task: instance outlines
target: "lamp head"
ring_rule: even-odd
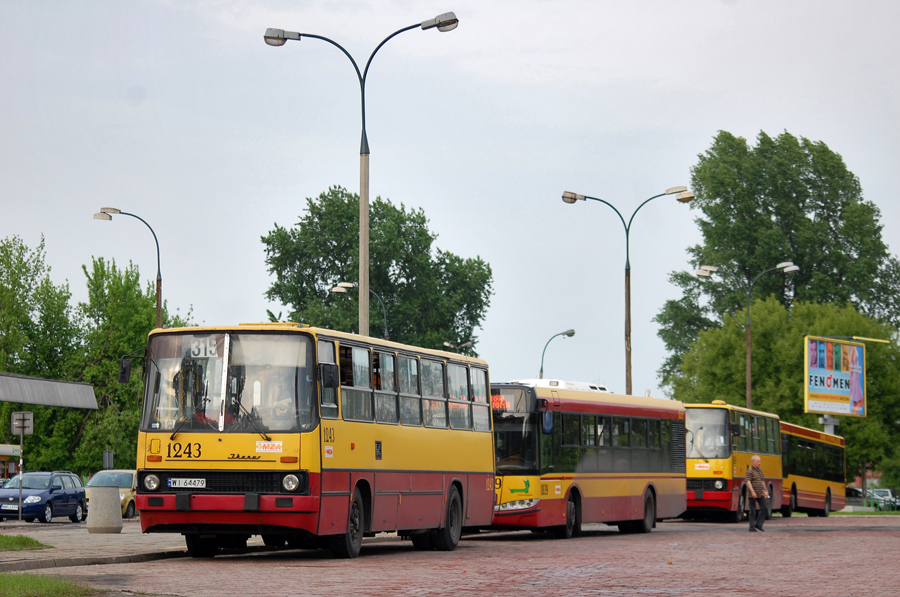
[[[438,31],[445,32],[455,29],[458,25],[458,19],[453,11],[452,12],[444,13],[432,19],[427,20],[421,23],[421,29],[425,30],[437,27]]]
[[[579,200],[585,200],[585,196],[566,191],[562,194],[562,199],[565,203],[572,204]]]
[[[666,190],[664,194],[668,195],[680,193],[688,190],[686,186],[676,186],[670,188]]]
[[[567,337],[571,337],[575,335],[575,330],[573,329],[569,329],[562,334]]]
[[[707,278],[711,277],[711,272],[707,270],[703,269],[699,269],[695,271],[695,274],[699,277],[703,278]]]
[[[119,209],[110,207],[104,207],[100,209],[100,212],[106,214],[119,214],[122,212]]]
[[[793,265],[794,264],[790,261],[786,261],[788,262],[782,262],[774,266],[778,269],[785,269]]]
[[[97,213],[93,214],[93,219],[98,220],[102,220],[109,221],[113,218],[107,213],[99,212],[101,213]]]
[[[800,268],[798,266],[794,265],[787,266],[789,267],[784,268],[783,272],[787,274],[790,274],[798,272]]]
[[[716,266],[705,265],[701,265],[699,270],[704,270],[712,273],[717,272],[719,268]]]
[[[347,292],[346,288],[340,286],[336,286],[331,289],[331,292],[336,293],[345,293]]]
[[[283,46],[287,41],[284,35],[284,30],[271,28],[268,27],[264,35],[264,39],[265,43],[271,46]]]
[[[340,282],[336,286],[343,288],[353,288],[358,286],[358,283]]]
[[[687,203],[694,199],[695,195],[693,191],[685,190],[680,192],[675,196],[676,200],[683,203]]]
[[[474,342],[470,341],[457,346],[459,347],[457,348],[467,348],[472,346]]]

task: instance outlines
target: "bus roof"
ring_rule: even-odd
[[[177,328],[154,329],[150,333],[150,337],[160,334],[175,333],[205,333],[255,331],[275,331],[312,333],[318,337],[359,342],[402,351],[417,352],[454,361],[487,366],[487,362],[481,359],[447,351],[416,347],[378,338],[314,327],[300,323],[272,323],[241,323],[237,325],[225,326],[200,326]]]
[[[685,408],[721,408],[755,415],[759,416],[763,416],[780,420],[779,416],[776,414],[728,404],[708,404],[706,403],[702,404],[686,403]]]
[[[780,426],[782,432],[804,437],[836,445],[844,446],[845,442],[844,438],[840,436],[834,435],[793,424],[781,421]]]
[[[601,384],[595,384],[587,382],[558,380],[556,379],[523,379],[507,382],[508,384],[527,385],[533,387],[550,387],[556,389],[575,389],[585,391],[612,393],[607,387]]]
[[[526,383],[511,382],[503,384],[492,384],[492,386],[521,386],[533,388],[538,398],[547,399],[549,410],[556,411],[634,416],[643,416],[676,419],[684,419],[684,405],[679,401],[639,396],[630,396],[592,390],[571,389],[546,385],[537,385]]]

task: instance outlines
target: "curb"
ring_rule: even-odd
[[[29,560],[5,563],[0,563],[0,572],[23,571],[41,569],[63,567],[95,565],[137,563],[158,560],[186,557],[187,553],[183,551],[169,551],[165,552],[157,552],[120,556],[100,557],[68,558]]]

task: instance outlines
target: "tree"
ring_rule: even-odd
[[[851,305],[822,304],[803,301],[795,302],[789,310],[773,296],[752,305],[754,405],[759,410],[776,413],[784,420],[816,429],[818,415],[803,413],[804,335],[835,336],[859,336],[895,340],[887,345],[871,343],[866,346],[867,418],[842,417],[838,433],[846,438],[848,477],[861,470],[862,466],[877,467],[887,458],[900,457],[900,449],[893,446],[890,439],[900,433],[900,423],[896,416],[900,403],[900,351],[896,329],[858,311]],[[744,406],[745,344],[743,313],[725,316],[722,326],[701,331],[697,340],[684,356],[680,375],[673,378],[674,393],[681,401],[707,403],[717,399]]]
[[[801,269],[790,279],[773,273],[762,277],[753,288],[753,300],[774,295],[781,304],[788,306],[795,300],[851,304],[859,311],[897,326],[900,322],[900,262],[889,253],[881,237],[880,210],[873,204],[863,199],[859,180],[847,169],[841,157],[823,143],[795,137],[786,132],[773,139],[761,131],[753,148],[743,139],[721,130],[692,171],[692,185],[697,197],[691,205],[703,213],[696,221],[703,236],[703,244],[689,248],[691,266],[713,265],[728,273],[720,278],[702,281],[689,272],[672,272],[669,280],[684,291],[681,299],[668,301],[654,320],[660,324],[659,334],[671,354],[659,372],[664,384],[671,388],[682,358],[703,329],[721,326],[724,315],[746,309],[746,289],[756,276],[780,262],[791,260]]]
[[[476,340],[474,331],[482,322],[490,301],[492,278],[490,266],[480,258],[463,258],[433,247],[436,236],[427,228],[428,221],[423,211],[398,207],[379,197],[371,204],[370,231],[370,288],[384,300],[390,338],[396,341],[431,348],[441,348],[444,341],[459,343]],[[354,331],[357,325],[358,303],[353,289],[345,295],[330,292],[337,283],[355,281],[358,274],[358,227],[359,197],[340,187],[332,187],[315,199],[307,198],[307,211],[293,229],[278,226],[261,239],[265,246],[267,266],[276,279],[266,293],[267,298],[279,301],[292,309],[289,319],[336,330]],[[384,316],[376,299],[371,304],[371,331],[379,336]]]

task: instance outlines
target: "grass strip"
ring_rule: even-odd
[[[875,511],[864,511],[846,512],[842,511],[836,512],[832,511],[830,515],[849,516],[900,516],[900,511],[885,511],[877,510]]]
[[[20,535],[0,535],[0,551],[11,551],[30,550],[51,548],[52,546],[44,544],[36,540],[26,536]]]
[[[86,597],[98,594],[93,589],[81,586],[55,576],[48,575],[0,573],[0,597]]]

